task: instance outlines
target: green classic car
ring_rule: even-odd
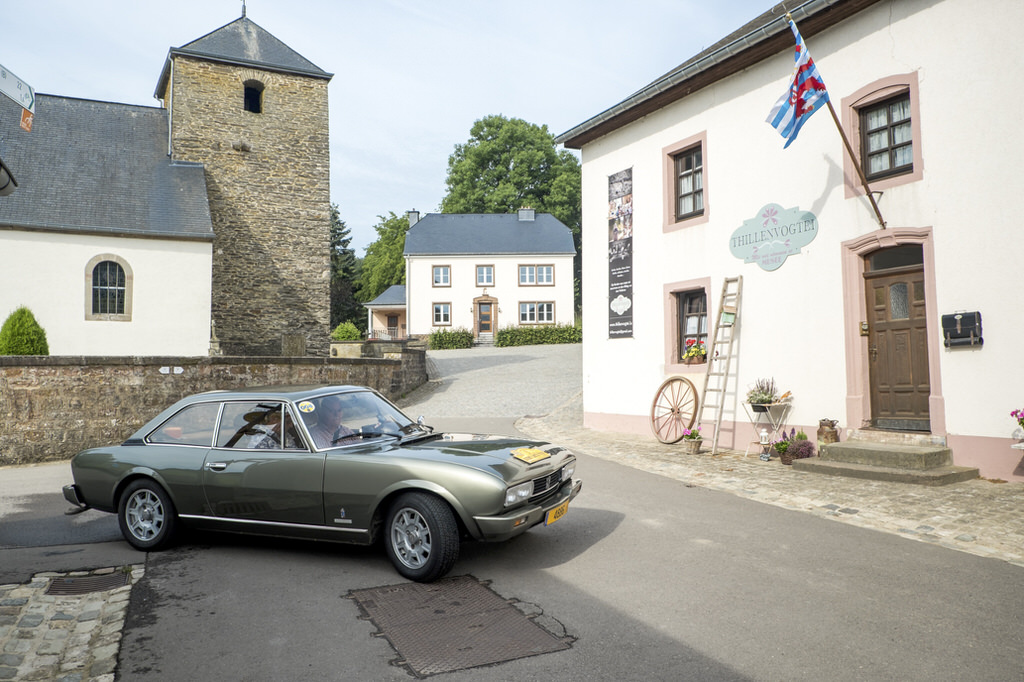
[[[398,572],[413,581],[430,582],[446,574],[457,560],[461,538],[502,542],[536,525],[553,523],[563,516],[583,484],[573,477],[577,460],[569,450],[546,443],[499,436],[441,433],[410,419],[374,390],[352,386],[287,386],[201,393],[181,400],[161,413],[121,444],[85,450],[71,460],[74,484],[63,487],[64,497],[80,511],[91,508],[117,514],[124,539],[144,552],[168,546],[179,524],[217,530],[371,545],[383,535],[386,551]]]

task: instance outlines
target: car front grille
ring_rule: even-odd
[[[530,500],[535,501],[545,496],[558,488],[562,481],[562,470],[560,469],[548,475],[533,480],[533,491]]]

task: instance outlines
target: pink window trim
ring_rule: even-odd
[[[860,122],[859,110],[866,107],[904,92],[910,93],[913,145],[913,168],[911,172],[868,182],[872,191],[882,191],[886,189],[919,181],[923,178],[923,149],[917,71],[905,74],[890,76],[876,81],[865,86],[841,100],[842,121],[845,132],[860,161],[861,151]],[[844,192],[846,199],[864,195],[864,189],[851,159],[845,152],[843,156],[844,178]]]
[[[706,223],[710,220],[709,163],[707,144],[707,130],[698,134],[664,147],[662,151],[663,161],[663,188],[664,192],[663,211],[663,232],[667,233],[695,225]],[[704,208],[703,213],[677,222],[675,212],[676,192],[674,155],[699,145],[701,147],[702,157],[702,183]]]
[[[665,284],[663,298],[665,327],[664,332],[665,375],[697,372],[702,373],[706,371],[704,365],[686,365],[679,362],[676,358],[676,337],[679,328],[678,311],[674,294],[689,291],[703,290],[707,298],[708,337],[710,341],[713,331],[712,320],[716,319],[712,307],[712,302],[710,293],[711,281],[710,277],[701,278]]]

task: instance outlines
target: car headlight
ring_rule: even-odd
[[[562,481],[565,481],[571,479],[574,473],[575,469],[575,461],[570,463],[563,467],[561,477]]]
[[[504,505],[508,507],[518,504],[528,499],[532,493],[533,489],[533,481],[511,487],[506,490],[505,500]]]

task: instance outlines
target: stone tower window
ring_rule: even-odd
[[[249,80],[244,83],[244,110],[254,113],[262,113],[262,101],[264,86],[261,82],[254,80]]]

